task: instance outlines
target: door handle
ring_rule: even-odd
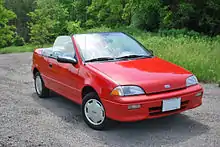
[[[49,67],[52,68],[52,63],[49,63]]]

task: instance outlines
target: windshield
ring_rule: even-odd
[[[127,35],[123,33],[92,33],[90,34],[80,34],[74,35],[75,40],[78,47],[80,51],[82,56],[85,61],[95,59],[102,59],[104,58],[109,59],[113,59],[120,58],[125,59],[122,57],[147,57],[151,56],[151,53],[147,52],[139,43]]]

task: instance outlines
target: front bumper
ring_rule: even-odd
[[[111,119],[124,122],[137,121],[147,119],[156,118],[166,116],[173,114],[182,112],[199,106],[202,104],[202,100],[203,90],[201,86],[199,85],[195,85],[197,86],[192,86],[184,89],[175,91],[162,93],[158,94],[135,96],[126,97],[122,97],[115,99],[111,101],[106,99],[102,99],[102,102],[105,108],[107,117],[111,118]],[[181,97],[181,108],[176,110],[164,112],[162,112],[162,101],[165,99],[175,98],[177,97]],[[136,109],[128,110],[128,105],[139,104],[142,106],[140,108]],[[201,93],[201,95],[199,96],[195,96],[199,93]]]

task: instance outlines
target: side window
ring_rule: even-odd
[[[63,51],[65,56],[75,57],[75,50],[73,45],[72,40],[70,42],[66,42],[64,45],[64,51]]]
[[[57,56],[64,56],[75,57],[75,50],[73,45],[72,40],[70,36],[60,36],[59,38],[58,36],[56,40],[55,40],[53,48],[53,52],[52,57],[57,58]]]

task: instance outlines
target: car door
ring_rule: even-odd
[[[51,74],[54,79],[55,85],[54,83],[54,87],[55,91],[68,98],[78,103],[80,103],[80,94],[81,92],[77,83],[80,79],[80,77],[78,73],[79,71],[79,66],[78,64],[74,65],[70,63],[60,63],[55,59],[59,56],[66,56],[77,59],[76,56],[76,54],[71,37],[70,36],[66,36],[60,40],[62,40],[62,42],[60,43],[55,43],[53,53],[53,58],[51,58],[49,62],[51,63]],[[58,44],[60,45],[55,45]]]
[[[53,46],[51,54],[48,56],[47,63],[47,76],[49,80],[48,80],[49,82],[47,83],[49,88],[54,91],[60,94],[62,94],[63,90],[61,89],[63,88],[61,83],[60,80],[59,73],[60,75],[60,67],[57,61],[57,57],[63,55],[64,46],[65,42],[69,39],[69,36],[59,36],[55,41]]]
[[[80,89],[78,84],[80,79],[81,79],[78,73],[79,73],[79,68],[80,68],[79,64],[63,63],[58,63],[59,67],[59,80],[62,84],[63,88],[63,92],[66,94],[66,98],[67,97],[74,101],[78,103],[80,103],[81,93]],[[63,55],[66,56],[77,59],[76,54],[71,37],[70,36],[68,43],[67,41],[64,45]]]
[[[54,92],[60,93],[59,88],[60,90],[60,85],[58,79],[57,80],[57,76],[59,73],[59,66],[57,62],[56,56],[53,53],[48,59],[47,69],[48,73],[47,74],[50,82],[48,82],[48,84],[51,90],[56,91]]]

